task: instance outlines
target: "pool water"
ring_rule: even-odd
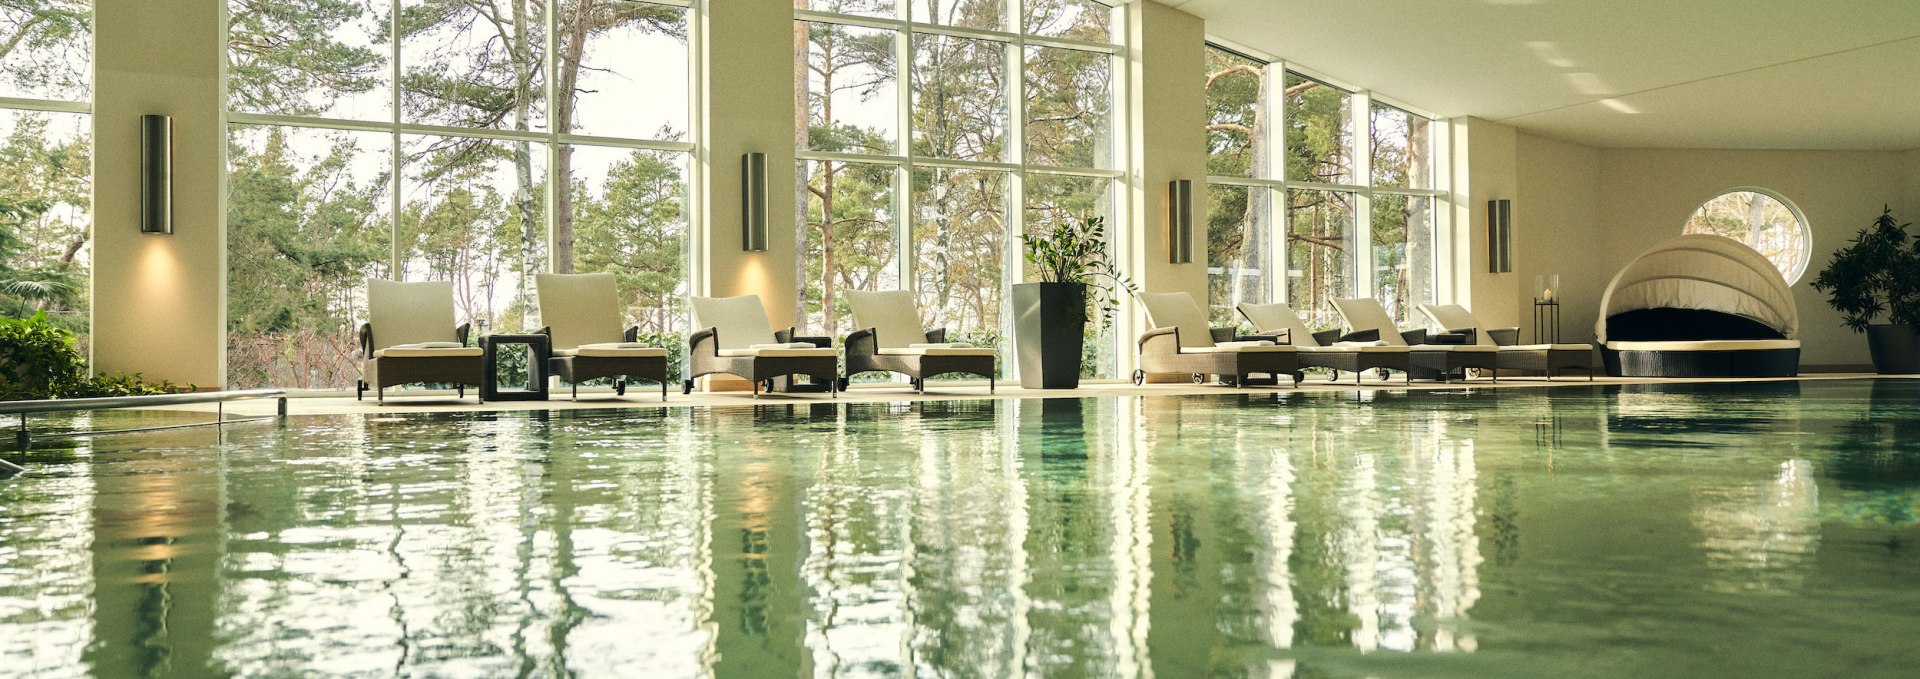
[[[1920,380],[1849,380],[1741,384],[1109,398],[432,415],[329,416],[78,441],[12,456],[33,470],[0,484],[0,676],[342,676],[951,677],[1920,676]],[[178,413],[100,415],[161,421]]]

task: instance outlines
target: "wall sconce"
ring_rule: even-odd
[[[1193,262],[1193,247],[1192,180],[1170,180],[1168,201],[1169,209],[1168,230],[1170,262],[1177,264]]]
[[[768,250],[767,205],[768,197],[767,174],[767,155],[763,152],[750,152],[743,155],[742,189],[743,193],[743,223],[742,246],[744,251],[759,252]]]
[[[1491,273],[1512,273],[1511,232],[1511,200],[1500,199],[1488,201],[1488,217],[1487,222],[1489,250],[1489,269]]]
[[[144,114],[141,118],[141,216],[140,229],[142,233],[173,234],[173,199],[171,177],[173,168],[171,147],[172,137],[172,122],[169,116]]]

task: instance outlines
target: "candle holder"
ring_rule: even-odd
[[[1560,276],[1556,274],[1535,275],[1533,306],[1534,335],[1536,343],[1558,343],[1560,339],[1560,304],[1559,297],[1561,293]]]
[[[1556,301],[1561,287],[1559,274],[1535,275],[1534,289],[1534,302]]]

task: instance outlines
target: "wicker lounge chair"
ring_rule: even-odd
[[[773,331],[764,307],[757,295],[721,298],[693,297],[692,304],[694,326],[702,328],[689,337],[689,371],[682,393],[691,393],[694,379],[705,375],[730,374],[753,382],[754,397],[758,396],[763,385],[777,378],[790,378],[795,375],[807,375],[816,383],[825,386],[831,398],[838,390],[838,357],[828,337],[795,337],[792,328],[777,333]]]
[[[850,290],[845,293],[857,330],[846,338],[846,376],[872,371],[896,372],[909,376],[913,389],[924,392],[927,377],[949,373],[965,373],[988,378],[990,394],[995,388],[996,353],[992,348],[979,348],[945,342],[946,329],[927,331],[922,324],[911,292],[901,291],[873,292]]]
[[[1498,351],[1497,347],[1479,345],[1470,335],[1475,333],[1453,334],[1431,334],[1424,330],[1400,331],[1377,300],[1371,298],[1333,299],[1336,310],[1342,315],[1349,332],[1376,331],[1379,339],[1390,346],[1408,346],[1410,350],[1409,373],[1412,378],[1450,380],[1457,372],[1465,379],[1465,370],[1470,368],[1494,371],[1497,367]],[[1492,377],[1497,382],[1497,372]]]
[[[1423,304],[1417,307],[1439,328],[1449,333],[1473,329],[1478,344],[1496,346],[1498,350],[1497,364],[1500,369],[1539,371],[1544,373],[1549,381],[1557,370],[1572,368],[1585,371],[1591,382],[1594,372],[1593,345],[1575,343],[1518,345],[1519,327],[1484,328],[1464,306]]]
[[[612,376],[616,395],[623,396],[628,378],[643,378],[658,382],[663,401],[668,395],[668,350],[636,343],[638,326],[621,329],[620,306],[614,273],[589,274],[537,274],[536,279],[536,301],[544,327],[542,332],[551,336],[550,371],[572,386],[572,399],[578,400],[578,383]]]
[[[1291,307],[1285,303],[1265,304],[1240,303],[1236,308],[1256,329],[1256,336],[1269,338],[1280,344],[1290,344],[1298,349],[1300,366],[1328,368],[1334,372],[1330,381],[1338,381],[1340,371],[1354,372],[1356,385],[1360,384],[1363,372],[1370,369],[1399,370],[1410,380],[1410,347],[1390,346],[1377,339],[1377,333],[1366,332],[1344,337],[1340,330],[1329,330],[1316,333],[1308,329]]]
[[[454,383],[461,398],[467,385],[480,386],[484,377],[482,349],[466,346],[470,328],[466,323],[456,326],[451,282],[404,282],[367,280],[369,320],[360,327],[359,342],[362,353],[361,376],[357,384],[356,399],[361,399],[368,388],[376,390],[377,400],[384,404],[384,389],[389,386],[413,383]]]
[[[1207,326],[1204,312],[1190,293],[1173,293],[1141,293],[1137,296],[1146,308],[1152,328],[1138,339],[1139,367],[1133,374],[1133,383],[1143,384],[1148,373],[1192,373],[1198,382],[1208,375],[1216,376],[1227,386],[1252,386],[1248,379],[1254,375],[1268,375],[1277,383],[1285,375],[1297,386],[1301,378],[1296,348],[1277,344],[1269,340],[1233,341],[1233,330],[1225,328],[1214,329]]]

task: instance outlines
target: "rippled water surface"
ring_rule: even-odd
[[[13,454],[33,471],[0,483],[0,676],[958,676],[963,677],[1920,676],[1920,381],[1862,381],[1325,394],[1119,398],[501,414],[290,417],[287,421],[103,438]],[[115,413],[73,425],[163,424],[182,415]]]

